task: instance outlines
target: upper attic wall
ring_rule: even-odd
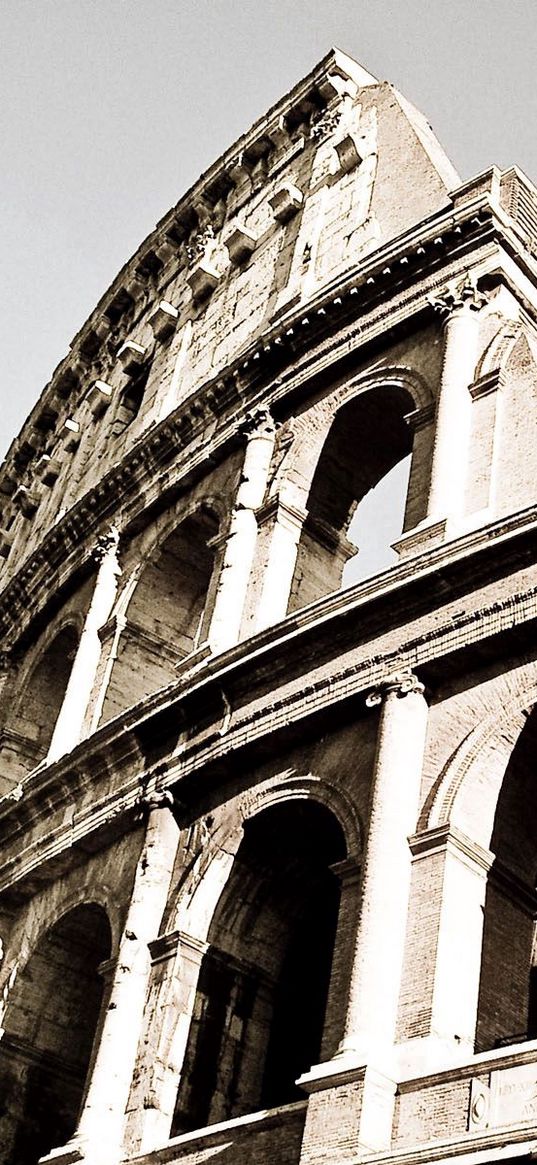
[[[457,184],[458,177],[422,117],[385,82],[380,82],[336,50],[212,167],[165,218],[122,271],[78,336],[9,453],[0,486],[1,527],[7,532],[7,576],[48,530],[148,429],[166,416],[187,396],[221,372],[269,328],[360,263],[362,259],[430,214],[449,205],[448,190]]]

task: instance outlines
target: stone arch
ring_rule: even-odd
[[[535,1021],[536,955],[535,919],[537,908],[537,819],[534,760],[537,749],[537,681],[519,682],[517,689],[464,737],[441,773],[422,812],[421,828],[434,830],[448,823],[453,836],[475,857],[476,869],[487,870],[482,886],[482,907],[474,919],[474,926],[479,925],[480,962],[476,963],[476,1051],[480,1051],[530,1038]]]
[[[0,745],[0,770],[8,788],[19,782],[23,776],[45,758],[62,704],[83,625],[82,615],[72,612],[51,625],[39,640],[34,650],[29,652],[16,678],[15,689],[10,704],[6,709]]]
[[[324,806],[337,820],[344,836],[348,858],[359,865],[362,855],[363,827],[352,803],[343,791],[332,783],[310,774],[285,778],[276,784],[272,781],[246,792],[239,798],[232,821],[221,825],[217,824],[213,832],[203,823],[198,823],[197,832],[193,832],[192,852],[185,862],[189,872],[182,884],[178,903],[170,926],[172,930],[183,929],[199,941],[205,941],[217,901],[223,891],[243,835],[244,823],[252,819],[266,808],[292,800],[313,800]]]
[[[467,832],[473,832],[465,819],[463,796],[470,782],[479,780],[479,774],[488,769],[490,776],[489,784],[492,794],[494,789],[498,792],[500,783],[511,753],[533,707],[537,701],[537,681],[523,686],[485,718],[473,726],[456,748],[438,776],[424,804],[420,817],[419,830],[433,828],[447,822],[452,822]],[[480,837],[473,838],[488,849],[492,828],[492,818],[495,808],[495,799],[488,804],[488,813],[483,812],[484,803],[481,797],[479,817]]]
[[[431,406],[432,394],[422,376],[408,369],[384,366],[364,374],[334,389],[294,421],[296,454],[292,447],[287,459],[285,488],[293,506],[299,505],[304,515],[288,609],[292,611],[341,586],[346,564],[360,550],[364,551],[361,568],[358,559],[347,579],[352,582],[385,567],[394,559],[391,545],[403,530],[409,495],[408,485],[414,446],[413,428],[408,418]],[[371,518],[360,533],[361,547],[354,545],[354,526],[382,490],[388,488],[390,505],[377,506],[377,520]],[[380,538],[379,514],[389,521],[385,534]],[[397,466],[395,486],[389,486]]]
[[[497,370],[503,369],[507,363],[512,350],[524,331],[522,324],[515,320],[504,320],[491,340],[481,355],[477,364],[475,379],[478,380],[490,375]]]
[[[11,976],[3,1023],[4,1033],[0,1045],[0,1073],[3,1108],[0,1118],[0,1161],[5,1165],[35,1165],[41,1156],[68,1140],[74,1134],[99,1027],[104,983],[98,969],[111,955],[111,935],[107,911],[93,902],[84,902],[64,911],[48,929],[41,928],[39,937],[16,976]]]
[[[226,839],[226,860],[219,886],[213,888],[214,907],[206,931],[206,944],[192,1005],[188,1039],[181,1059],[183,1067],[171,1134],[297,1099],[295,1079],[320,1058],[339,903],[339,890],[332,866],[348,857],[346,836],[332,809],[337,797],[311,796],[312,782],[298,779],[262,791],[256,802],[239,800],[236,816]],[[356,843],[356,829],[347,813],[348,832]],[[208,879],[216,858],[203,875]],[[335,1047],[338,1033],[331,1033]]]
[[[260,1074],[263,1057],[269,1057],[269,1040],[274,1021],[278,975],[287,974],[294,955],[284,964],[284,946],[292,947],[292,927],[306,925],[306,905],[294,908],[285,910],[272,945],[282,944],[271,973],[252,960],[252,945],[270,946],[262,937],[271,911],[270,869],[263,888],[260,882],[260,871],[249,867],[259,839],[270,867],[269,834],[276,816],[284,834],[298,818],[305,822],[306,833],[314,820],[321,839],[325,827],[332,838],[329,866],[344,859],[355,866],[361,856],[361,825],[345,793],[314,775],[285,777],[279,782],[270,781],[236,799],[233,815],[207,835],[207,827],[198,829],[197,850],[181,889],[178,909],[167,928],[187,936],[188,947],[204,951],[197,981],[190,989],[190,1036],[184,1047],[178,1047],[185,1035],[184,1025],[179,1025],[172,1059],[184,1068],[172,1132],[258,1108],[294,1098],[294,1081],[278,1081],[278,1052],[270,1051],[274,1069],[264,1091]],[[192,1102],[192,1089],[196,1091],[207,1039],[210,1043],[220,1023],[226,994],[247,1012],[233,1024],[234,1039],[241,1025],[250,1032],[237,1056],[245,1055],[248,1068],[235,1066],[239,1074],[236,1095],[222,1096],[219,1081],[213,1081],[213,1102],[200,1092]],[[340,893],[337,878],[326,865],[325,876],[316,871],[320,886],[317,921],[319,932],[333,928],[324,945],[331,960]],[[331,969],[313,960],[311,974],[320,995],[325,994],[316,1019],[318,1044],[311,1056],[318,1059]],[[198,1022],[206,1006],[220,1016],[203,1034]],[[339,1041],[338,1017],[327,1015],[325,1024],[334,1028],[328,1034],[333,1052]],[[296,831],[297,862],[301,862],[301,831]],[[254,1051],[254,1027],[261,1035]],[[242,863],[246,861],[248,877],[242,878]],[[305,1063],[296,1068],[296,1075],[311,1064]],[[283,845],[281,831],[273,841]],[[245,1086],[245,1072],[253,1086]],[[229,924],[229,909],[235,920]]]
[[[110,719],[175,680],[177,664],[206,639],[216,584],[216,539],[220,531],[223,509],[220,500],[202,497],[185,507],[177,507],[147,529],[131,550],[130,560],[136,552],[136,560],[130,570],[127,561],[125,582],[118,595],[110,626],[116,633],[115,642],[104,652],[98,684],[105,682],[106,669],[109,668],[102,713],[103,719]]]

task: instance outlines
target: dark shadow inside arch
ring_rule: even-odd
[[[176,665],[205,639],[213,600],[215,550],[214,543],[219,527],[218,518],[210,508],[201,508],[176,527],[153,552],[144,566],[127,610],[125,626],[121,634],[103,708],[103,719],[108,720],[176,679]]]
[[[99,1022],[103,987],[98,967],[111,954],[111,936],[107,915],[99,905],[89,904],[76,907],[63,917],[42,937],[24,969],[16,978],[8,1000],[4,1034],[0,1042],[0,1165],[35,1165],[41,1156],[66,1142],[75,1132]]]
[[[533,710],[519,736],[507,765],[497,803],[491,845],[494,860],[488,876],[485,905],[476,1040],[476,1050],[480,1051],[537,1037],[537,987],[535,965],[535,921],[537,909],[536,879],[537,875],[537,711]]]
[[[2,778],[10,787],[46,757],[68,683],[79,638],[77,629],[71,623],[61,629],[39,658],[22,691],[15,694],[13,710],[7,717],[0,743],[0,792]]]
[[[415,410],[415,404],[409,392],[400,386],[385,384],[359,394],[338,411],[324,445],[312,481],[306,506],[307,515],[300,540],[288,611],[293,611],[325,595],[389,565],[393,558],[391,542],[402,533],[412,448],[412,431],[405,418]],[[351,539],[357,528],[361,532],[358,548]],[[364,512],[367,521],[359,523]],[[398,474],[393,472],[397,466],[401,467]]]
[[[295,1083],[298,1076],[319,1060],[339,905],[339,884],[330,866],[345,857],[346,848],[340,824],[324,806],[306,799],[270,807],[248,822],[227,884],[220,898],[209,932],[209,947],[202,963],[172,1129],[173,1135],[258,1110],[288,1103],[303,1096]]]

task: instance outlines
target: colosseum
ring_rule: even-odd
[[[537,760],[537,191],[518,169],[492,169],[463,184],[422,116],[397,90],[335,49],[215,163],[164,217],[119,274],[76,337],[7,454],[1,473],[0,590],[0,1165],[206,1165],[482,1165],[537,1157],[537,798],[532,790]]]

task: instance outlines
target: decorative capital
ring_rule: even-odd
[[[163,791],[155,791],[142,797],[141,802],[141,806],[149,812],[158,809],[169,809],[173,811],[175,804],[173,793],[169,790]]]
[[[466,274],[462,280],[454,280],[448,283],[444,291],[436,295],[432,294],[427,297],[430,304],[442,317],[445,322],[455,313],[459,313],[463,311],[480,311],[488,301],[489,295],[478,287],[476,277]]]
[[[268,407],[261,406],[247,413],[241,425],[241,430],[248,438],[252,437],[273,436],[276,428],[274,420]]]
[[[338,126],[341,119],[341,110],[333,107],[327,107],[318,113],[313,115],[311,119],[310,137],[315,141],[319,142],[330,135]]]
[[[398,699],[412,693],[422,694],[425,691],[424,686],[413,672],[408,669],[405,669],[395,673],[382,682],[379,686],[371,691],[366,698],[366,707],[373,707],[381,704],[386,697],[391,693],[395,693]]]
[[[207,257],[208,253],[213,249],[215,241],[215,230],[212,224],[208,222],[194,235],[186,248],[186,253],[190,263],[194,264]]]
[[[116,526],[112,524],[107,532],[99,536],[93,551],[93,557],[99,565],[107,555],[117,553],[120,537],[120,533]]]

